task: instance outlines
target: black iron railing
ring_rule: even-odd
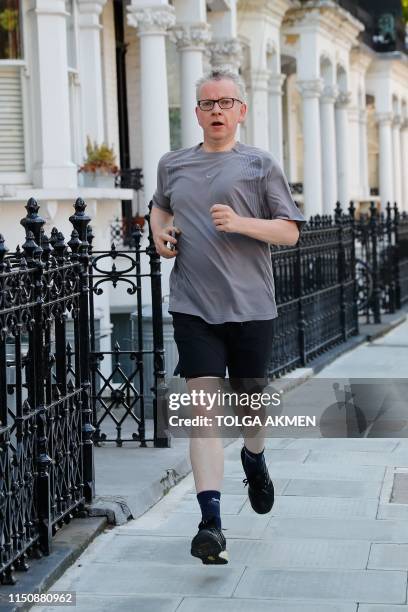
[[[52,534],[75,514],[83,510],[84,502],[92,500],[94,481],[91,414],[89,400],[88,334],[88,246],[85,229],[90,219],[84,214],[85,204],[77,199],[74,215],[70,218],[73,228],[70,242],[66,244],[63,234],[54,229],[49,238],[43,231],[44,220],[38,215],[38,204],[31,198],[26,206],[27,215],[21,222],[27,232],[23,247],[10,255],[2,238],[0,242],[0,403],[0,581],[11,585],[16,581],[12,572],[27,569],[27,557],[50,553]],[[73,318],[74,348],[67,346],[67,317]]]
[[[109,251],[92,252],[93,237],[84,201],[79,198],[75,204],[75,212],[69,219],[73,227],[70,241],[66,243],[63,234],[54,228],[48,237],[44,231],[45,221],[38,215],[39,207],[34,199],[28,200],[26,217],[21,221],[26,233],[25,243],[13,252],[8,251],[4,238],[0,234],[0,583],[15,584],[14,572],[28,569],[27,558],[50,554],[54,532],[75,515],[86,511],[86,504],[93,500],[95,484],[93,443],[112,439],[119,445],[128,438],[146,447],[149,440],[156,446],[169,446],[166,412],[160,404],[166,391],[164,363],[160,261],[150,232],[147,246],[141,247],[141,232],[134,234],[132,251],[119,251],[113,245]],[[97,346],[95,301],[107,282],[112,286],[125,285],[130,295],[134,295],[137,314],[137,344],[131,352],[121,351],[118,345],[109,351]],[[147,299],[152,305],[153,348],[145,348],[142,321],[142,279],[145,275],[150,277],[151,292]],[[153,396],[153,432],[146,432],[143,404],[146,392]],[[153,363],[154,381],[151,389],[145,389],[143,372],[149,358]],[[125,374],[120,364],[125,352],[130,353],[135,365],[132,374]],[[103,435],[102,426],[113,422],[114,437]],[[114,361],[108,372],[99,363],[110,358]],[[130,438],[122,430],[125,419],[132,427]],[[147,256],[150,272],[143,271],[143,259]],[[122,383],[112,379],[123,374]]]
[[[351,214],[344,214],[338,204],[333,217],[327,215],[311,217],[306,225],[296,246],[275,246],[271,248],[278,316],[274,321],[273,355],[269,368],[269,376],[277,376],[297,367],[304,366],[313,358],[337,344],[358,333],[358,321],[354,267],[355,263],[353,218]]]
[[[165,447],[170,445],[166,422],[157,418],[158,405],[166,389],[165,380],[164,360],[160,258],[155,249],[149,221],[150,215],[145,216],[148,233],[148,242],[142,245],[142,232],[139,226],[135,226],[131,235],[131,241],[125,250],[113,243],[110,249],[105,251],[91,251],[90,281],[91,345],[91,369],[93,418],[96,429],[94,442],[115,442],[117,446],[122,446],[123,442],[134,441],[139,442],[141,446],[147,446],[147,442],[153,442],[156,447]],[[94,296],[101,295],[106,288],[113,292],[117,287],[125,288],[128,294],[134,297],[136,344],[131,350],[125,350],[118,343],[109,350],[99,348],[94,325],[95,317]],[[146,432],[145,401],[147,395],[153,396],[153,432]],[[145,384],[144,373],[149,358],[154,364],[154,383],[151,389]],[[146,303],[152,305],[151,329],[147,329],[147,325],[143,318],[143,307]],[[142,280],[145,276],[150,278],[150,290],[148,296],[142,288]],[[152,337],[151,346],[147,347],[146,336]],[[106,370],[103,366],[109,359],[112,365]],[[129,372],[124,367],[125,361],[130,364]],[[148,265],[142,266],[144,258]],[[89,237],[91,245],[93,237]]]
[[[359,309],[367,323],[380,323],[382,314],[395,312],[408,301],[408,214],[404,211],[400,213],[396,204],[392,208],[389,202],[385,210],[379,213],[375,203],[371,201],[369,213],[359,216],[355,223],[355,237],[357,261],[357,278],[360,298]]]

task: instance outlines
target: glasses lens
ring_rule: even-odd
[[[212,110],[212,109],[214,106],[214,102],[211,100],[203,100],[199,102],[199,106],[201,110],[205,111]]]
[[[220,108],[225,109],[233,108],[232,107],[234,102],[233,98],[224,98],[219,100],[219,104]]]

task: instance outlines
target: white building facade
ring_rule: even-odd
[[[375,199],[381,207],[396,202],[401,210],[408,210],[408,61],[406,50],[380,52],[367,42],[366,23],[332,0],[91,0],[4,0],[0,12],[0,228],[11,249],[24,235],[18,224],[26,199],[36,196],[49,226],[56,225],[64,232],[69,230],[68,220],[74,198],[80,195],[86,200],[94,231],[96,248],[106,248],[110,241],[110,225],[114,217],[122,214],[123,201],[133,215],[144,214],[156,186],[156,171],[159,158],[171,148],[193,146],[202,139],[195,115],[195,82],[209,67],[227,67],[241,74],[247,86],[249,113],[239,135],[240,141],[269,150],[281,164],[290,183],[297,185],[296,199],[306,215],[332,213],[337,199],[346,208],[352,199],[360,207]],[[144,184],[143,196],[137,199],[132,189],[81,187],[78,168],[84,160],[87,137],[98,143],[107,142],[115,151],[122,168],[142,168]],[[103,319],[109,321],[109,311],[124,312],[133,309],[129,296],[120,293],[108,296],[101,306]],[[168,292],[168,261],[163,264],[164,293]]]

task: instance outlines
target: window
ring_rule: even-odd
[[[2,0],[0,7],[0,60],[14,60],[22,58],[22,41],[20,15],[20,5],[19,0]]]
[[[1,131],[0,154],[0,172],[24,172],[25,168],[24,143],[23,114],[21,83],[20,66],[12,66],[0,66],[0,125]]]

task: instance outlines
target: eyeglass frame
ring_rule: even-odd
[[[223,110],[229,110],[234,107],[235,100],[236,101],[242,104],[244,104],[244,102],[236,98],[225,96],[221,98],[216,100],[205,99],[201,100],[197,100],[197,106],[204,112],[209,112],[213,110],[215,106],[216,102],[217,103],[220,109]],[[220,100],[226,100],[224,99],[232,100],[233,102],[232,106],[224,109],[219,105]],[[201,102],[207,102],[205,101],[209,101],[213,102],[213,104],[212,108],[208,109],[202,109],[200,105]]]

